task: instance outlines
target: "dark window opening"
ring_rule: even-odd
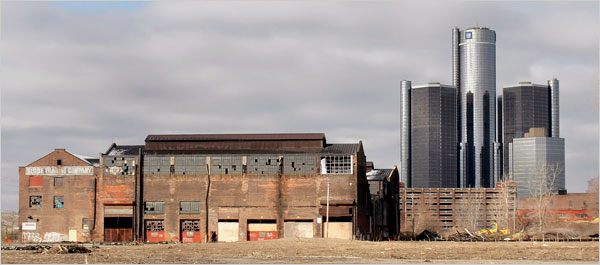
[[[105,217],[104,220],[104,228],[113,228],[111,229],[120,228],[133,228],[133,226],[132,217]]]
[[[60,159],[57,160],[57,165],[60,166],[62,165],[62,160]]]
[[[40,208],[41,206],[42,200],[42,196],[30,196],[29,199],[29,208]]]

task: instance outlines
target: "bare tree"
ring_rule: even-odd
[[[466,228],[472,232],[476,231],[485,226],[486,216],[484,209],[484,194],[476,189],[471,189],[467,198],[462,198],[456,201],[455,210],[455,216],[456,226],[459,227]]]
[[[439,224],[434,212],[431,208],[429,204],[421,199],[417,203],[413,204],[412,212],[411,217],[408,224],[412,232],[414,237],[419,234],[425,230],[433,231],[437,231],[438,226]]]
[[[590,206],[593,217],[598,217],[599,213],[599,178],[597,177],[598,178],[593,178],[589,180],[588,181],[588,187],[586,193],[588,193],[590,204]]]
[[[493,219],[495,219],[501,229],[511,228],[511,231],[515,231],[516,227],[516,184],[512,182],[505,176],[504,181],[498,182],[496,186],[497,196],[493,202],[488,206]]]
[[[533,206],[535,211],[535,223],[540,233],[544,231],[544,227],[546,219],[547,209],[556,191],[555,183],[562,170],[558,163],[539,163],[537,166],[535,175],[528,179],[528,186],[530,194],[534,202]]]

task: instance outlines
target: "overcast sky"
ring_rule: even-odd
[[[412,80],[414,85],[435,81],[451,85],[451,27],[487,26],[497,32],[497,94],[502,87],[525,81],[544,84],[554,76],[560,80],[561,137],[566,138],[566,185],[569,192],[584,192],[589,178],[598,176],[598,139],[599,11],[598,2],[426,2],[261,2],[164,2],[143,3],[103,3],[3,2],[1,9],[1,174],[2,209],[17,211],[18,205],[18,166],[25,166],[57,148],[66,148],[69,152],[96,157],[114,142],[121,144],[143,144],[146,134],[169,133],[237,133],[324,132],[330,143],[362,142],[367,156],[379,169],[399,165],[399,84],[402,79]]]

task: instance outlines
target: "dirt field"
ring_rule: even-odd
[[[92,248],[92,254],[43,254],[32,251],[19,251],[13,250],[1,251],[2,263],[597,263],[599,259],[599,242],[428,242],[375,242],[322,239],[280,239],[268,241],[254,242],[186,244],[170,244],[118,245],[101,245],[97,248]]]

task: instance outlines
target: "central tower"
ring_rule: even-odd
[[[459,180],[461,187],[494,187],[494,150],[496,105],[496,32],[484,27],[472,27],[461,31],[458,27],[453,29],[453,85],[458,88],[457,105],[459,109],[456,114],[459,125],[457,131],[459,146]]]

